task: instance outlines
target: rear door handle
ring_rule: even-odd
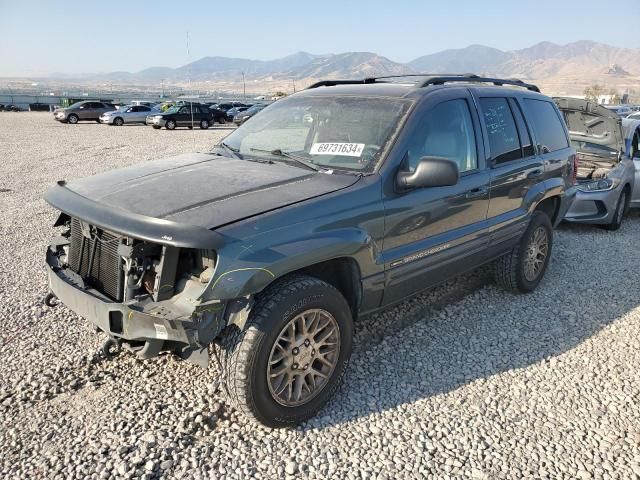
[[[481,186],[468,191],[465,195],[465,198],[469,199],[484,196],[488,191],[488,187],[484,186]]]
[[[542,169],[535,169],[527,174],[527,178],[533,178],[541,176],[544,172],[544,170]]]

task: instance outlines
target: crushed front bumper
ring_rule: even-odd
[[[208,356],[206,347],[213,339],[213,332],[218,333],[222,328],[224,305],[220,304],[218,308],[206,307],[206,316],[200,315],[196,308],[191,316],[180,316],[167,304],[149,302],[144,304],[133,301],[122,303],[115,302],[96,290],[86,286],[81,278],[67,268],[62,268],[54,252],[56,247],[48,247],[46,261],[49,287],[52,293],[64,305],[111,337],[138,346],[134,349],[140,358],[150,358],[165,350],[170,350],[199,365],[206,366]]]
[[[611,190],[590,192],[577,191],[575,200],[565,215],[563,220],[575,223],[598,224],[607,224],[611,222],[616,209],[617,203],[624,186],[622,184]]]

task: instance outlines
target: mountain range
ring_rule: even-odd
[[[246,79],[248,90],[283,87],[288,88],[292,81],[303,87],[319,79],[336,78],[361,78],[373,76],[398,75],[428,72],[471,73],[521,79],[554,86],[556,93],[569,93],[558,91],[580,88],[597,82],[619,88],[640,88],[640,49],[621,48],[591,41],[578,41],[564,45],[542,42],[528,48],[506,51],[481,45],[472,45],[465,48],[447,50],[423,56],[406,63],[397,62],[372,52],[352,52],[318,55],[300,52],[281,58],[269,61],[215,56],[205,57],[177,68],[163,67],[151,67],[134,73],[118,72],[90,76],[84,80],[128,84],[181,84],[192,83],[199,87],[222,88],[237,88]]]

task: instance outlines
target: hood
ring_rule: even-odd
[[[358,176],[320,173],[280,163],[266,164],[208,154],[197,153],[181,155],[113,171],[68,183],[65,188],[105,207],[136,214],[210,229],[336,191],[350,186],[359,180]]]
[[[594,150],[624,152],[624,140],[622,132],[621,119],[615,112],[595,103],[582,99],[563,97],[554,97],[554,101],[563,114],[572,142],[578,151],[582,153],[590,153],[580,151],[584,149],[582,142],[587,144],[586,150]],[[598,146],[608,148],[598,148]]]

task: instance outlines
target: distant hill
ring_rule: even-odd
[[[411,61],[408,65],[413,69],[420,72],[431,73],[439,72],[448,73],[467,73],[471,72],[479,74],[491,73],[492,74],[498,71],[503,64],[512,58],[511,54],[497,49],[480,45],[472,45],[462,49],[448,50],[437,53],[423,56]]]
[[[640,50],[621,48],[590,41],[578,41],[564,45],[542,42],[521,50],[505,51],[481,45],[472,45],[465,48],[447,50],[419,57],[407,63],[396,62],[372,52],[349,52],[337,54],[316,55],[305,52],[299,52],[274,60],[256,60],[216,56],[202,58],[179,68],[161,67],[151,67],[134,73],[119,72],[81,77],[82,81],[145,84],[157,84],[161,82],[180,84],[192,82],[210,87],[220,84],[227,88],[236,88],[241,81],[243,73],[253,89],[266,85],[270,88],[287,85],[293,80],[302,86],[323,78],[362,78],[372,76],[397,75],[416,73],[472,73],[505,77],[515,77],[553,87],[554,93],[564,93],[581,89],[586,85],[597,82],[625,88],[640,88]],[[70,79],[70,75],[56,77]]]

